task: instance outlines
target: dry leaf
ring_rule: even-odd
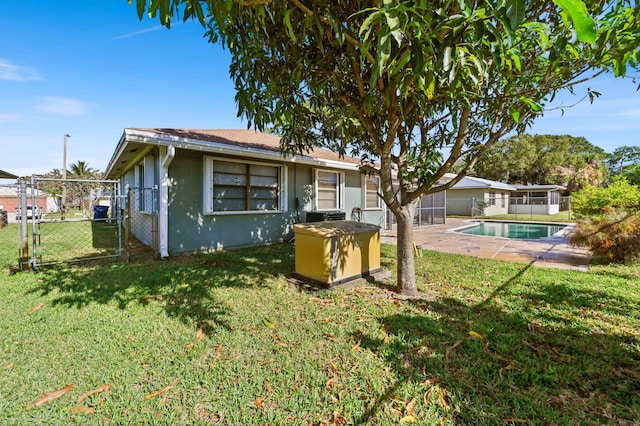
[[[202,408],[197,412],[198,416],[206,421],[208,421],[216,423],[222,420],[221,416],[215,413],[210,412],[204,408]]]
[[[8,364],[2,367],[2,369],[8,369],[12,368],[14,364],[13,363],[9,363],[11,364]]]
[[[431,386],[437,383],[439,383],[440,379],[436,378],[430,378],[432,379],[428,379],[420,383],[420,386]]]
[[[508,370],[513,370],[517,368],[514,365],[510,364],[505,367],[501,368],[499,371],[499,376],[502,380],[503,378],[503,371]]]
[[[363,351],[362,350],[360,346],[360,343],[358,343],[354,344],[351,348],[351,350],[359,352]]]
[[[172,389],[173,388],[174,388],[178,381],[177,377],[172,383],[172,384],[163,389],[160,390],[146,395],[144,399],[150,399],[155,397],[166,393]]]
[[[213,366],[220,356],[220,351],[223,345],[223,343],[221,343],[216,347],[215,351],[215,355],[214,359],[210,362],[209,367]]]
[[[197,341],[202,341],[206,335],[203,329],[203,327],[201,327],[197,330],[196,337]]]
[[[416,423],[417,421],[417,419],[412,415],[407,415],[400,420],[400,424],[405,424]]]
[[[69,409],[73,413],[77,413],[94,414],[97,412],[94,408],[81,405],[77,405]]]
[[[441,390],[443,389],[438,388],[438,394],[440,402],[445,409],[448,410],[449,410],[450,407],[448,402],[447,402],[443,391]]]
[[[334,335],[327,333],[323,333],[323,337],[331,341],[336,341],[337,339]]]
[[[336,380],[335,378],[329,378],[325,384],[325,388],[330,391],[333,384]]]
[[[49,393],[44,395],[34,402],[27,405],[27,410],[28,410],[34,407],[40,406],[44,404],[59,398],[60,397],[69,392],[74,388],[74,384],[71,384],[63,388]]]
[[[188,350],[193,349],[195,347],[195,343],[193,342],[190,343],[185,345],[185,349]]]
[[[331,423],[335,425],[342,425],[346,424],[346,421],[341,413],[337,411],[334,411],[333,414],[333,418]]]
[[[472,330],[467,333],[473,338],[481,340],[485,339],[484,338],[482,335]]]
[[[526,420],[517,418],[508,418],[504,420],[504,423],[517,423],[524,424],[528,423]]]
[[[414,414],[414,412],[416,404],[416,399],[415,397],[406,405],[405,410],[406,414],[409,416]]]
[[[267,393],[271,393],[272,392],[272,388],[270,384],[266,379],[264,382],[265,389]]]
[[[45,306],[43,305],[45,304],[41,303],[40,304],[34,307],[25,313],[25,315],[29,315],[34,313],[38,311],[39,310]]]
[[[339,399],[336,397],[332,395],[332,396],[330,397],[331,403],[335,404],[339,403]]]
[[[77,402],[79,404],[83,402],[86,398],[94,394],[103,392],[107,392],[111,389],[111,385],[112,384],[108,383],[104,385],[103,385],[80,396]]]
[[[263,402],[264,402],[262,398],[257,398],[254,402],[254,403],[256,406],[258,408],[263,411],[264,411],[264,407]]]

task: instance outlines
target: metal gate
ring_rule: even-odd
[[[21,254],[20,259],[21,268],[34,267],[59,263],[121,256],[123,255],[122,230],[123,199],[118,181],[104,180],[59,179],[32,177],[30,184],[22,181],[18,190],[19,204],[16,210],[15,219],[20,225]]]

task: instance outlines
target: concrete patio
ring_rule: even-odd
[[[446,218],[446,224],[417,227],[414,228],[414,239],[416,246],[422,249],[516,262],[529,263],[538,266],[568,269],[588,270],[590,255],[588,251],[571,246],[563,235],[537,240],[519,240],[496,237],[478,236],[464,234],[453,232],[453,229],[463,227],[471,223],[471,219]],[[381,230],[381,243],[396,244],[396,230]]]

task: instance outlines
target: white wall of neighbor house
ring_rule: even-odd
[[[472,207],[474,207],[474,200],[483,200],[489,203],[484,210],[486,216],[504,214],[509,212],[510,192],[498,189],[476,188],[469,189],[448,189],[446,199],[447,215],[472,216]]]

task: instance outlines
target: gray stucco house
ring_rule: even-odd
[[[128,187],[134,195],[131,203],[132,217],[130,230],[139,240],[155,249],[160,257],[181,253],[189,253],[267,244],[283,241],[291,237],[293,224],[306,221],[310,211],[316,218],[324,213],[342,212],[347,220],[355,213],[358,219],[373,224],[383,226],[384,218],[383,204],[378,194],[378,178],[365,176],[359,172],[360,160],[339,155],[328,150],[316,149],[305,155],[283,155],[280,151],[280,137],[248,130],[219,130],[126,128],[106,169],[106,178],[120,180],[123,190]]]
[[[471,216],[474,208],[478,209],[477,201],[481,200],[485,202],[484,215],[488,216],[509,213],[510,197],[515,188],[514,186],[500,182],[490,180],[476,177],[465,176],[457,183],[447,190],[446,201],[446,209],[447,215]],[[443,182],[455,176],[447,174]],[[476,214],[480,214],[479,210]]]

